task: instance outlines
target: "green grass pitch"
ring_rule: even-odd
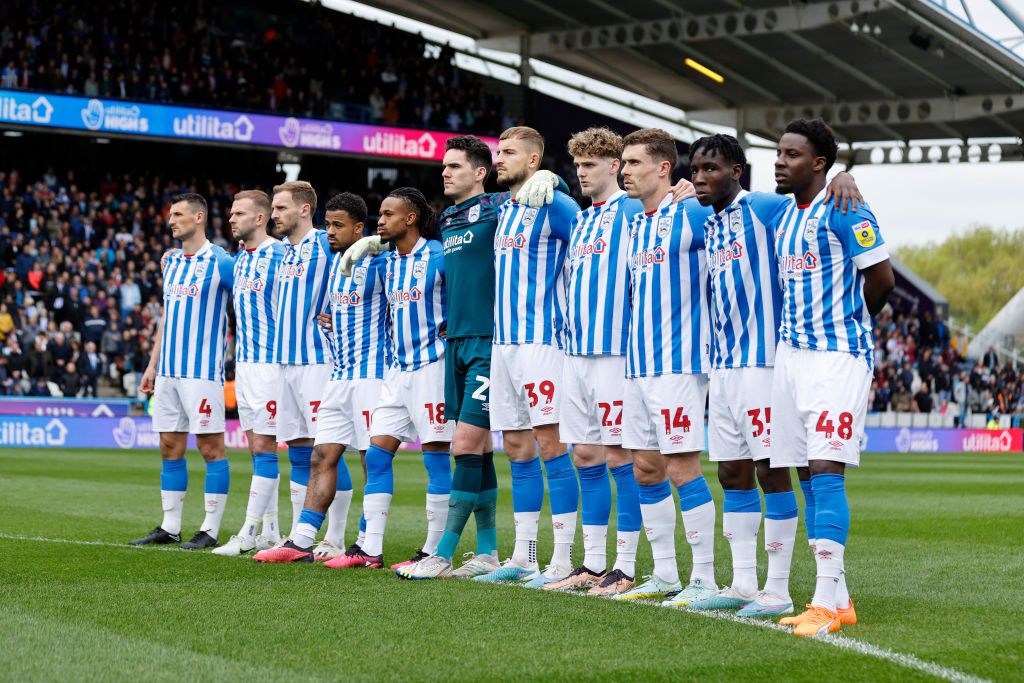
[[[461,581],[405,582],[386,571],[329,570],[317,565],[283,566],[162,548],[132,548],[122,544],[159,523],[158,458],[151,452],[2,450],[0,458],[0,681],[196,680],[596,680],[899,680],[954,679],[1024,680],[1024,629],[1020,615],[1024,586],[1024,455],[864,455],[865,465],[848,476],[853,522],[846,567],[860,622],[832,641],[799,639],[780,631],[654,607]],[[403,560],[422,542],[425,474],[419,457],[396,458],[396,490],[385,546],[386,560]],[[247,453],[232,453],[232,490],[222,532],[226,539],[242,522],[251,468]],[[503,557],[511,551],[512,537],[509,469],[499,457],[499,540]],[[184,534],[192,534],[201,520],[203,465],[192,452]],[[813,557],[803,546],[795,553],[792,592],[799,605],[813,590]],[[728,547],[721,537],[716,548],[719,582],[730,579]],[[679,523],[677,544],[683,576],[688,573],[689,553]],[[540,559],[550,556],[551,527],[542,517]],[[355,537],[361,497],[357,494],[350,516],[348,541]],[[641,539],[640,574],[650,570],[649,546]],[[282,485],[281,521],[289,524],[290,507]],[[705,473],[722,502],[712,467],[706,466]],[[359,488],[358,459],[348,457]]]

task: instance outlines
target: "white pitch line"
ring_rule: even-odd
[[[170,547],[158,545],[156,546],[132,546],[126,542],[122,543],[118,543],[103,541],[53,538],[2,533],[0,533],[0,539],[5,540],[71,544],[76,545],[97,546],[130,549],[135,550],[145,549],[150,550],[181,550],[176,544]]]
[[[989,679],[985,679],[921,659],[913,655],[905,654],[842,635],[827,634],[810,638],[810,640],[827,644],[837,648],[852,651],[863,655],[885,660],[900,666],[918,671],[955,683],[992,683]],[[702,611],[679,609],[687,614],[737,623],[791,634],[791,629],[768,619],[756,619],[738,616],[734,613],[718,610]],[[647,600],[637,600],[636,604],[660,607],[660,603]]]
[[[842,635],[829,635],[813,637],[813,641],[824,643],[837,648],[884,660],[906,668],[916,670],[953,683],[991,683],[991,681],[921,659],[913,655],[905,654]],[[9,540],[109,547],[128,549],[144,549],[140,546],[102,541],[55,538],[9,534],[0,532],[0,539]],[[732,613],[721,611],[698,611],[680,610],[689,614],[788,633],[792,631],[772,621],[740,617]],[[166,550],[180,550],[176,547],[155,546],[147,549]],[[660,607],[659,603],[643,600],[635,603]]]

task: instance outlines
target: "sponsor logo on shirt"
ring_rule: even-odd
[[[335,306],[358,306],[364,301],[358,292],[336,292],[331,295],[331,303]]]
[[[803,255],[786,255],[781,258],[779,266],[781,270],[787,273],[792,274],[802,271],[809,271],[817,269],[818,265],[818,259],[812,252],[808,251]]]
[[[422,291],[419,287],[415,287],[409,290],[397,290],[388,293],[388,303],[393,306],[397,306],[407,304],[410,302],[419,302],[422,298]]]
[[[605,253],[608,245],[607,241],[602,237],[592,242],[574,245],[572,252],[572,256],[577,259],[596,254],[599,255]]]
[[[495,247],[497,250],[506,251],[514,249],[523,249],[526,245],[527,240],[525,235],[521,233],[514,236],[497,236],[495,242],[496,242]]]
[[[237,280],[238,286],[242,291],[248,291],[261,292],[264,288],[264,282],[262,278],[248,278],[244,277]]]
[[[665,257],[666,253],[663,247],[659,245],[653,249],[645,250],[633,255],[632,259],[633,269],[647,270],[656,264],[661,264],[665,262]]]
[[[443,247],[446,253],[455,248],[471,244],[474,238],[474,236],[471,230],[467,230],[466,232],[461,234],[451,235],[445,238],[443,243]]]
[[[744,256],[744,250],[742,245],[738,240],[734,240],[731,245],[717,249],[711,252],[710,256],[711,268],[716,269]]]

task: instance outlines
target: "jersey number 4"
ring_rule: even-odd
[[[834,431],[840,439],[849,440],[853,434],[852,429],[853,417],[851,412],[841,412],[838,417],[838,429],[829,415],[829,410],[824,410],[819,416],[816,426],[816,432],[824,434],[826,439],[831,439]]]

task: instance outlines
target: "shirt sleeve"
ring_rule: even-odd
[[[752,212],[772,235],[778,223],[793,200],[789,196],[759,192],[747,194],[747,200]]]
[[[834,207],[829,217],[829,227],[844,246],[844,250],[860,271],[890,258],[889,254],[873,213],[865,204],[856,214],[851,212],[844,214]]]
[[[551,232],[556,238],[567,243],[569,242],[573,223],[580,210],[578,205],[570,196],[556,191],[553,203],[548,207],[549,217],[549,224]]]
[[[233,289],[234,277],[234,259],[225,251],[221,250],[215,256],[221,280],[221,287],[229,292]]]

